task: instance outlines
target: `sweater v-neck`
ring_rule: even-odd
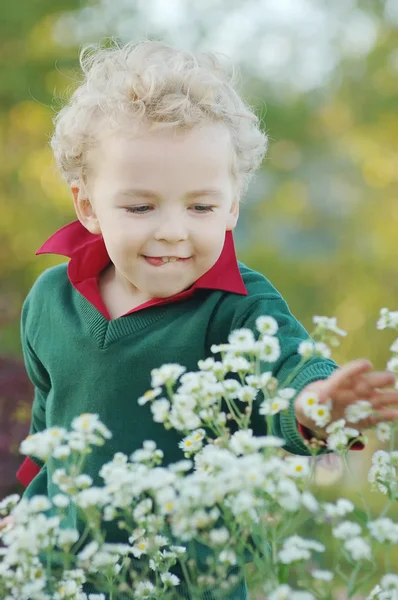
[[[91,335],[102,349],[124,337],[138,332],[162,319],[170,309],[170,305],[163,305],[155,306],[134,312],[109,320],[90,302],[80,293],[75,290],[73,291],[77,296],[77,304],[82,313],[83,319]]]

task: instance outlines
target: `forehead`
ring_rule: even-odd
[[[177,170],[180,179],[186,173],[198,179],[205,177],[212,180],[229,174],[231,168],[232,146],[230,133],[224,124],[208,124],[188,130],[173,128],[154,130],[142,129],[134,133],[118,132],[103,136],[93,154],[91,164],[98,173],[113,172],[117,174],[128,174],[128,179],[142,178],[146,176],[175,176]]]

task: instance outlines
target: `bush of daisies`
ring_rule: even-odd
[[[247,329],[234,330],[226,343],[210,350],[222,360],[211,357],[198,362],[198,372],[187,372],[183,365],[167,364],[151,372],[151,388],[138,401],[139,407],[149,402],[154,421],[181,433],[181,461],[164,466],[162,449],[151,439],[129,456],[118,452],[99,472],[104,484],[98,488],[84,471],[85,458],[95,446],[104,445],[113,435],[95,414],[82,414],[73,420],[70,431],[55,427],[27,437],[21,444],[19,452],[58,465],[51,476],[61,492],[51,499],[37,495],[27,500],[14,493],[0,502],[0,517],[11,516],[10,522],[0,531],[0,597],[9,600],[100,600],[122,598],[166,599],[178,597],[179,586],[185,585],[191,598],[201,598],[207,589],[216,589],[221,599],[240,581],[247,561],[253,563],[254,585],[261,586],[264,598],[271,600],[333,600],[336,587],[343,587],[347,598],[359,597],[380,600],[398,599],[398,576],[391,562],[391,552],[398,543],[398,525],[388,515],[398,496],[397,485],[398,451],[394,451],[395,424],[378,423],[375,434],[385,447],[374,452],[368,478],[371,490],[385,496],[386,506],[377,518],[343,497],[334,502],[320,502],[312,491],[316,461],[284,452],[284,440],[273,435],[255,436],[249,424],[255,402],[271,433],[273,415],[286,410],[296,392],[287,385],[304,364],[314,356],[328,357],[345,332],[337,327],[336,318],[314,317],[315,328],[309,340],[299,344],[300,364],[285,382],[278,382],[266,368],[280,357],[277,321],[266,315],[256,321],[257,335]],[[367,441],[359,431],[345,425],[368,417],[373,407],[365,400],[347,408],[346,420],[331,422],[329,404],[319,404],[314,394],[308,394],[305,413],[320,427],[327,426],[328,448],[346,459],[349,446],[359,439]],[[321,563],[327,547],[318,540],[297,535],[298,528],[307,520],[317,524],[317,531],[326,530],[339,542],[338,568],[334,572],[310,566]],[[107,544],[102,526],[112,520],[125,531],[128,544]],[[72,505],[85,525],[84,535],[62,525],[63,517]],[[374,558],[381,548],[386,558],[385,572],[376,587],[369,584],[369,575],[374,574]],[[398,313],[382,308],[376,328],[398,330]],[[398,374],[398,339],[393,342],[387,369]],[[307,443],[310,454],[317,455],[322,442],[314,439]],[[82,588],[86,581],[105,593],[86,594]],[[198,547],[207,549],[201,565],[197,559]]]

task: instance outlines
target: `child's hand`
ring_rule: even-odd
[[[15,521],[13,517],[12,516],[8,516],[6,517],[0,521],[0,530],[4,529],[8,524],[13,524]]]
[[[313,382],[304,388],[295,401],[295,412],[297,420],[305,427],[311,430],[318,436],[327,438],[326,428],[329,424],[322,428],[316,426],[313,420],[304,414],[304,394],[308,392],[316,393],[319,404],[326,403],[329,398],[332,402],[331,413],[331,423],[340,419],[346,419],[346,426],[362,430],[373,426],[379,422],[398,420],[398,411],[384,407],[387,405],[398,405],[398,390],[383,390],[379,388],[389,387],[395,383],[395,375],[390,372],[372,372],[373,366],[371,362],[365,359],[359,359],[348,363],[338,369],[326,379]],[[359,400],[366,400],[372,404],[377,413],[362,420],[357,423],[348,422],[345,415],[345,409]]]

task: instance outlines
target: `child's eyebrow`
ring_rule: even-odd
[[[114,194],[114,198],[121,197],[125,197],[138,196],[142,198],[157,198],[160,196],[155,192],[150,190],[142,189],[126,189],[118,191]],[[205,196],[218,197],[222,195],[222,190],[217,188],[206,188],[208,189],[197,190],[186,193],[186,197],[193,198]]]

